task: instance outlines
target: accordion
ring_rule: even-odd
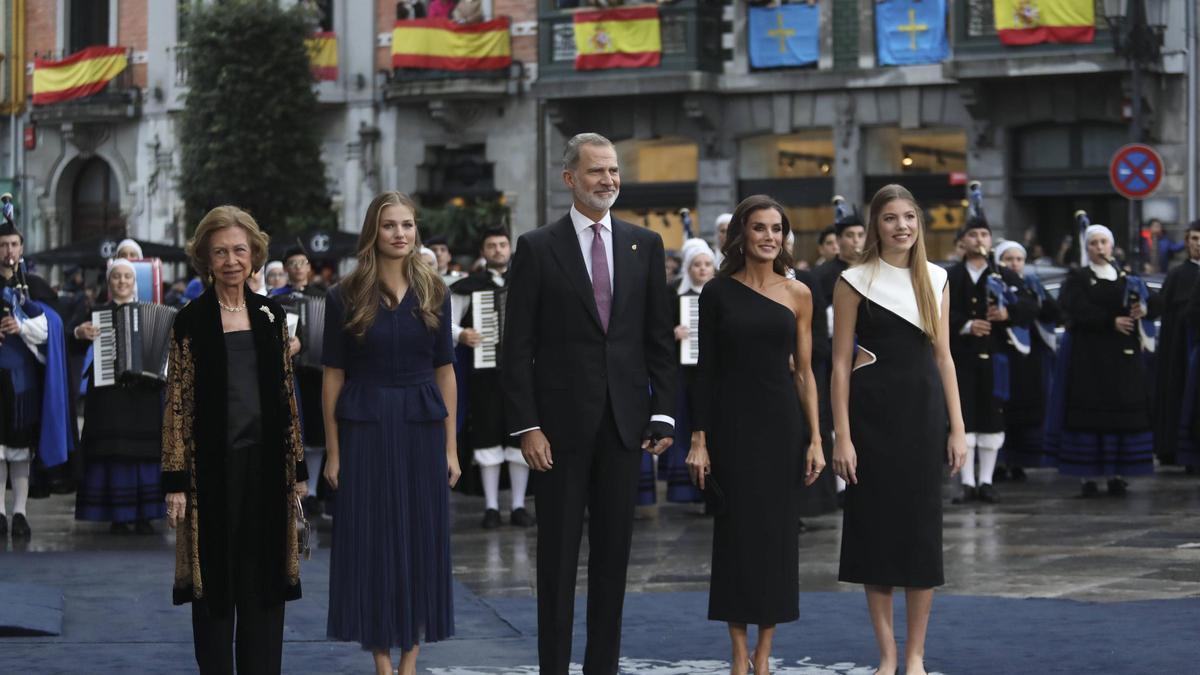
[[[287,314],[289,334],[300,339],[301,350],[296,357],[296,363],[300,366],[320,370],[324,334],[325,312],[325,298],[321,297],[293,294],[277,298]]]
[[[166,380],[170,336],[177,309],[158,304],[132,303],[113,308],[92,312],[92,323],[100,331],[94,346],[93,387],[109,386],[134,378],[146,378],[159,381]]]
[[[504,325],[507,288],[479,291],[471,293],[472,326],[481,334],[482,342],[474,349],[473,363],[474,369],[484,369],[497,368],[499,363],[499,355]]]

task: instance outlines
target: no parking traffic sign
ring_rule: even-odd
[[[1147,145],[1136,143],[1123,146],[1114,154],[1109,167],[1110,180],[1115,190],[1126,198],[1136,200],[1144,199],[1154,193],[1161,183],[1164,171],[1162,158],[1154,149]]]

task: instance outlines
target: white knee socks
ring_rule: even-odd
[[[966,459],[960,473],[962,486],[976,487],[975,468],[975,461],[977,438],[977,433],[965,433],[966,445]]]
[[[512,509],[515,510],[525,507],[525,494],[529,478],[529,467],[522,461],[509,461],[507,464],[509,470],[509,474],[512,492]]]
[[[10,474],[12,482],[14,495],[14,503],[13,514],[25,514],[29,490],[29,483],[31,462],[28,460],[16,462],[9,462],[10,466]]]
[[[979,485],[992,484],[999,450],[1003,445],[1005,434],[1002,432],[996,433],[978,434],[979,478]]]
[[[480,468],[485,499],[486,509],[499,510],[499,485],[501,469],[500,463],[493,465],[482,465]]]
[[[0,516],[6,515],[6,490],[8,471],[8,461],[0,459]]]

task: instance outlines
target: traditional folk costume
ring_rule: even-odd
[[[992,483],[1000,447],[1004,444],[1005,434],[1004,406],[1010,397],[1010,361],[1005,344],[1018,341],[1010,335],[1011,329],[1028,329],[1036,313],[1036,299],[1026,288],[1023,280],[1009,269],[992,267],[986,259],[958,262],[948,270],[950,346],[956,372],[967,443],[967,458],[961,473],[962,495],[957,502],[979,499],[993,503],[997,498]],[[1005,307],[1009,313],[1007,321],[991,321],[991,334],[982,337],[971,335],[970,325],[973,320],[986,320],[990,306]],[[980,216],[967,222],[963,231],[989,227]],[[979,461],[978,476],[975,469],[976,455]]]
[[[1009,399],[1004,407],[1005,433],[999,464],[1008,468],[1014,480],[1023,480],[1025,468],[1041,467],[1045,463],[1044,442],[1045,408],[1057,345],[1056,326],[1059,321],[1059,309],[1056,300],[1047,293],[1040,278],[1027,266],[1023,279],[1024,288],[1037,304],[1034,322],[1026,329],[1018,327],[1009,334],[1002,347],[1008,359],[1010,376]],[[998,260],[1009,249],[1025,250],[1017,242],[1007,241],[996,246],[994,257]]]
[[[1060,346],[1048,413],[1046,447],[1055,456],[1060,473],[1088,478],[1108,475],[1109,494],[1124,495],[1127,487],[1123,477],[1153,473],[1153,445],[1149,407],[1150,395],[1144,351],[1153,351],[1154,327],[1149,315],[1138,323],[1130,336],[1116,331],[1114,319],[1129,315],[1131,305],[1137,301],[1149,308],[1147,288],[1140,278],[1125,273],[1113,265],[1091,263],[1086,267],[1072,272],[1062,287],[1059,298],[1067,329]],[[1084,241],[1096,236],[1113,236],[1103,225],[1088,226]],[[1083,496],[1094,496],[1099,490],[1092,480],[1083,481]]]
[[[502,467],[507,466],[511,490],[510,519],[513,525],[524,527],[537,523],[524,507],[529,478],[529,468],[519,448],[519,438],[509,435],[503,412],[501,387],[502,367],[475,369],[473,350],[457,341],[464,329],[474,329],[472,306],[473,292],[494,292],[498,304],[503,302],[506,277],[504,272],[489,268],[460,279],[450,286],[452,309],[454,342],[463,348],[463,355],[456,364],[456,372],[461,372],[466,385],[466,404],[459,445],[461,467],[478,466],[478,483],[474,479],[464,482],[463,489],[469,492],[476,484],[481,488],[485,499],[484,528],[490,529],[500,525],[499,498]]]
[[[0,282],[0,308],[4,316],[15,317],[20,327],[19,335],[4,335],[0,345],[0,538],[9,530],[5,501],[6,484],[11,482],[14,494],[12,533],[14,537],[28,538],[32,533],[25,515],[33,465],[37,461],[35,480],[48,484],[52,481],[48,470],[64,467],[75,444],[74,420],[70,413],[65,342],[62,320],[53,308],[58,296],[41,277],[23,272],[24,264],[20,261],[12,276]],[[9,224],[0,224],[0,235],[20,234]],[[49,493],[49,488],[44,486],[36,491],[40,497]]]
[[[94,342],[88,342],[85,381],[86,393],[81,444],[84,460],[84,479],[77,492],[75,516],[77,520],[113,523],[113,531],[122,531],[134,523],[140,533],[154,533],[149,521],[165,518],[166,512],[160,474],[164,382],[143,377],[125,379],[110,386],[94,387]],[[121,267],[133,268],[127,260],[116,259],[109,269],[109,274]],[[92,318],[90,313],[78,319],[72,330]],[[117,308],[117,304],[95,306],[96,310]]]

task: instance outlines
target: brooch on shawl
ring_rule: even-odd
[[[275,321],[275,317],[269,307],[265,305],[261,305],[260,309],[268,318],[272,323]]]

